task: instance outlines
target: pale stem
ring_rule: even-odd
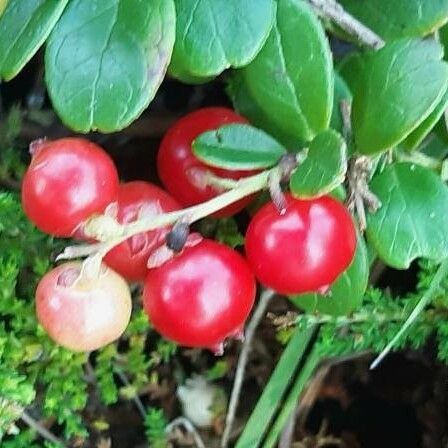
[[[143,404],[140,399],[140,398],[137,393],[133,398],[134,403],[137,409],[141,416],[142,416],[144,420],[146,416],[146,412]],[[125,385],[129,387],[131,385],[130,382],[125,374],[118,367],[114,367],[114,371]]]
[[[257,327],[262,319],[271,300],[274,296],[275,292],[271,290],[265,290],[261,295],[257,306],[247,326],[243,345],[237,365],[233,387],[229,403],[228,411],[226,416],[225,427],[221,441],[221,448],[227,448],[229,441],[233,424],[235,417],[241,391],[248,358],[252,348],[252,344]]]
[[[177,211],[138,220],[122,227],[122,231],[120,235],[107,241],[94,245],[94,250],[92,250],[92,245],[85,245],[69,247],[58,257],[58,260],[76,258],[84,254],[95,257],[96,261],[101,260],[107,252],[129,238],[137,234],[146,232],[170,225],[182,220],[190,224],[198,220],[208,216],[246,197],[263,189],[267,186],[270,175],[278,170],[278,166],[272,169],[238,181],[236,187],[217,196],[203,203]]]
[[[397,154],[397,159],[400,161],[408,162],[417,164],[424,167],[435,170],[441,170],[443,162],[426,155],[420,152],[412,152],[410,153],[402,152]]]
[[[187,418],[183,417],[178,417],[168,424],[165,430],[166,433],[171,433],[175,427],[179,426],[183,426],[187,432],[188,432],[192,435],[197,448],[205,448],[205,445],[200,436],[198,432],[194,426]]]
[[[228,178],[224,178],[216,175],[213,172],[209,171],[205,174],[206,178],[206,184],[222,190],[229,190],[238,187],[241,181],[239,180],[232,179]]]
[[[339,25],[342,29],[351,35],[355,36],[360,42],[374,49],[378,49],[384,46],[385,44],[384,40],[374,32],[343,9],[343,7],[334,0],[308,0],[311,5],[320,16],[327,18]]]
[[[40,436],[46,440],[63,448],[66,446],[63,442],[41,424],[30,416],[30,415],[25,412],[23,412],[20,418],[26,424],[32,429],[37,432]]]

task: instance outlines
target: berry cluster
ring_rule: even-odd
[[[84,255],[92,255],[82,263],[78,261],[61,264],[43,277],[36,291],[37,316],[41,324],[56,342],[72,350],[89,351],[103,346],[118,338],[126,328],[131,314],[131,295],[126,281],[143,283],[143,305],[153,327],[167,338],[185,346],[209,348],[217,353],[221,352],[225,338],[243,336],[243,327],[255,300],[257,278],[261,284],[285,295],[309,292],[324,292],[351,263],[356,247],[356,234],[352,219],[344,206],[329,196],[300,201],[286,192],[281,209],[272,202],[265,205],[252,218],[246,233],[245,258],[233,249],[189,231],[194,209],[225,194],[216,179],[250,181],[257,176],[254,171],[232,171],[209,166],[197,159],[192,152],[192,142],[200,134],[229,123],[246,123],[244,118],[225,108],[207,108],[192,113],[179,120],[165,135],[158,154],[158,174],[167,191],[147,182],[137,181],[120,184],[114,163],[102,148],[82,138],[66,138],[54,141],[39,140],[31,145],[32,160],[23,180],[22,203],[28,218],[42,231],[58,237],[69,237],[88,242],[90,249]],[[244,208],[252,200],[252,193],[244,193],[214,212],[214,216],[231,216]],[[104,261],[97,270],[91,262],[95,252]]]

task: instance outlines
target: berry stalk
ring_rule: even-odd
[[[181,220],[190,224],[198,220],[208,216],[248,196],[266,188],[270,179],[274,174],[278,174],[279,166],[243,179],[237,182],[235,187],[203,203],[180,210],[151,217],[144,217],[125,225],[119,224],[110,217],[103,215],[94,216],[86,223],[84,231],[89,237],[101,240],[106,235],[106,239],[99,243],[95,244],[72,246],[67,247],[56,259],[61,260],[89,256],[95,256],[99,261],[113,248],[134,235],[174,224]],[[114,221],[112,226],[110,220]]]

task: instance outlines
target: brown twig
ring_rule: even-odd
[[[358,219],[361,232],[365,231],[367,224],[365,206],[366,204],[369,211],[373,213],[381,206],[381,202],[379,200],[370,190],[368,184],[372,168],[372,164],[370,158],[366,156],[359,156],[351,159],[349,163],[349,167],[347,175],[349,194],[347,201],[347,205],[350,210],[356,212]]]
[[[58,438],[41,424],[25,412],[23,412],[20,417],[22,421],[32,429],[37,432],[40,436],[46,440],[63,448],[67,446]]]
[[[349,100],[342,100],[339,105],[343,123],[343,136],[347,143],[348,146],[352,140],[352,135],[351,116],[352,102]]]
[[[144,420],[146,417],[146,411],[144,406],[138,395],[136,394],[132,399],[138,411]],[[114,373],[116,373],[120,379],[125,385],[126,386],[130,386],[130,382],[125,374],[117,367],[114,368]]]
[[[328,19],[334,22],[345,31],[354,36],[362,43],[374,49],[378,49],[384,46],[385,43],[383,39],[374,32],[343,9],[343,7],[334,0],[308,0],[311,5],[319,15]]]
[[[365,156],[360,157],[356,157],[350,160],[347,175],[347,180],[349,195],[347,202],[348,207],[352,212],[356,212],[358,219],[361,232],[365,230],[367,224],[366,223],[365,203],[367,203],[369,209],[373,212],[377,210],[381,204],[374,194],[369,190],[368,183],[371,171],[371,162],[369,158]],[[343,135],[348,144],[352,143],[351,109],[352,105],[350,101],[343,100],[340,104],[340,109],[343,122]]]

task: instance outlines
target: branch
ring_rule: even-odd
[[[188,432],[192,435],[197,448],[206,448],[204,443],[201,438],[198,432],[192,423],[187,418],[183,417],[178,417],[168,424],[165,430],[165,432],[169,434],[176,426],[183,426],[186,430]]]
[[[275,293],[271,290],[265,290],[261,295],[259,302],[246,329],[245,338],[238,362],[235,375],[235,379],[230,399],[229,406],[226,418],[225,427],[221,441],[221,448],[227,448],[238,404],[248,358],[252,347],[252,343],[255,333],[255,331],[264,315],[269,304]]]
[[[143,404],[140,399],[140,398],[137,394],[132,398],[136,407],[143,419],[145,419],[146,415],[146,411]],[[120,379],[125,385],[126,386],[130,386],[130,383],[128,379],[124,373],[119,368],[115,366],[113,370],[117,374]]]
[[[41,424],[30,416],[25,412],[23,412],[20,418],[26,424],[32,429],[38,433],[41,437],[48,441],[61,447],[66,447],[66,445],[52,433],[48,430]]]
[[[88,255],[92,258],[94,255],[100,262],[104,255],[114,247],[131,237],[137,234],[146,232],[170,225],[182,220],[190,224],[198,220],[208,216],[247,196],[266,188],[271,173],[278,171],[279,167],[275,167],[270,170],[267,170],[253,176],[239,180],[236,187],[217,196],[203,203],[177,211],[143,218],[125,225],[120,225],[117,223],[116,229],[119,230],[118,235],[103,242],[93,245],[86,245],[70,246],[65,249],[63,253],[58,256],[58,260],[70,259]],[[110,216],[99,215],[87,222],[84,228],[86,234],[96,240],[95,233],[89,234],[89,228],[101,232],[102,222],[109,226],[111,218]]]
[[[375,212],[381,207],[381,203],[377,197],[370,190],[368,185],[373,166],[371,159],[367,156],[357,156],[349,160],[349,166],[347,174],[347,178],[349,195],[347,201],[347,206],[349,210],[353,210],[355,211],[359,221],[359,228],[361,232],[364,232],[367,226],[367,222],[365,209],[365,205],[371,213]]]
[[[374,32],[343,9],[343,7],[334,0],[308,0],[312,7],[313,7],[317,14],[334,22],[351,35],[355,36],[360,42],[374,49],[378,49],[384,46],[385,41]]]

